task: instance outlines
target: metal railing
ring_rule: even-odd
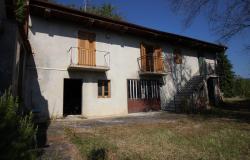
[[[163,73],[167,73],[167,71],[166,67],[164,63],[164,59],[163,57],[155,56],[145,55],[147,56],[142,56],[138,58],[137,59],[139,67],[139,70],[142,72],[152,72]]]
[[[109,68],[110,66],[110,52],[106,51],[98,50],[92,50],[79,47],[70,47],[70,48],[68,51],[68,52],[70,55],[70,65],[86,66],[107,67]]]

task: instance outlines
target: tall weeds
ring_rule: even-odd
[[[10,91],[9,91],[4,94],[4,95],[0,97],[0,139],[1,137],[0,144],[0,159],[6,159],[10,160],[15,159],[24,160],[35,159],[35,153],[33,149],[36,147],[35,142],[35,137],[37,130],[32,120],[32,114],[30,113],[24,113],[20,107],[17,101],[17,98],[15,98],[11,95]]]

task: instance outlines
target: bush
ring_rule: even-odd
[[[1,97],[0,98],[0,135],[1,139],[0,144],[0,159],[9,159],[7,160],[17,159],[21,160],[23,159],[27,160],[31,159],[35,159],[35,154],[34,152],[35,142],[36,129],[32,121],[32,114],[26,114],[22,112],[17,102],[17,99],[13,97],[10,93],[11,92],[7,92]]]
[[[22,24],[23,23],[24,23],[26,11],[25,4],[25,0],[17,0],[16,3],[16,10],[15,8],[16,19],[18,22]]]
[[[245,98],[250,98],[250,79],[243,78],[239,76],[236,76],[234,79],[233,92],[235,97],[236,96],[237,96]]]
[[[180,108],[181,112],[188,113],[186,114],[192,113],[193,107],[194,107],[191,102],[191,100],[187,98],[183,98],[181,101],[181,103]]]

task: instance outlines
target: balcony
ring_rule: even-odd
[[[167,69],[165,65],[164,64],[164,59],[163,57],[147,55],[146,56],[142,56],[137,59],[139,67],[139,74],[142,75],[155,75],[162,76],[167,74]]]
[[[68,70],[75,71],[87,71],[104,72],[108,71],[110,68],[110,52],[106,51],[96,50],[91,50],[83,48],[77,47],[71,47],[68,51],[68,52],[70,55],[70,65],[68,66]]]

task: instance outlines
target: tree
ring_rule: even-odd
[[[23,0],[17,0],[16,5],[15,13],[16,17],[16,20],[20,23],[22,24],[24,22],[25,16],[25,10],[26,12],[25,5],[25,1]]]
[[[221,0],[171,0],[171,5],[173,10],[177,13],[183,13],[185,17],[184,20],[184,26],[187,27],[191,25],[193,21],[199,14],[203,13],[207,13],[208,22],[212,25],[212,30],[216,32],[219,36],[219,40],[226,41],[230,39],[234,36],[242,32],[249,32],[250,28],[250,0],[227,0],[229,1]],[[246,48],[250,48],[250,44],[248,44]]]
[[[234,80],[233,91],[234,94],[241,97],[248,97],[249,99],[250,95],[250,79],[246,79],[239,76],[235,76]]]
[[[122,20],[124,19],[122,15],[118,12],[116,7],[109,3],[104,3],[100,5],[95,5],[91,4],[89,0],[84,1],[85,3],[85,5],[83,7],[75,4],[70,3],[66,4],[62,3],[62,4],[57,0],[42,0],[44,1],[58,4],[66,6],[70,8],[77,9],[79,9],[81,11],[102,16],[113,19],[118,20]]]
[[[103,4],[99,6],[91,5],[86,8],[86,12],[102,16],[118,20],[122,20],[123,18],[119,12],[118,14],[116,7],[112,5],[109,3],[103,3]],[[80,8],[80,10],[84,11],[84,8]]]
[[[232,70],[232,65],[229,60],[226,54],[224,53],[219,53],[217,57],[217,60],[218,64],[216,69],[219,76],[220,84],[220,88],[222,92],[223,92],[225,97],[230,97],[234,96],[233,91],[234,76],[234,72]]]

